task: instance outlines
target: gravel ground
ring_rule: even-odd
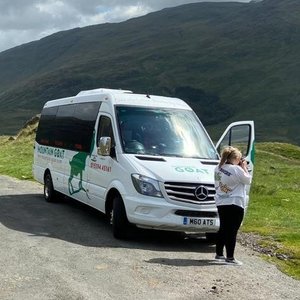
[[[270,257],[275,257],[281,260],[286,260],[290,259],[289,254],[285,253],[283,253],[281,248],[282,248],[280,244],[270,237],[262,237],[256,234],[250,233],[245,233],[241,232],[238,236],[238,240],[240,244],[246,247],[250,248],[259,253],[266,255]],[[265,240],[268,240],[269,244],[268,246],[263,246],[262,247],[261,242]]]
[[[236,267],[214,262],[214,245],[208,243],[201,237],[182,238],[173,234],[141,230],[132,241],[120,241],[113,238],[109,224],[102,215],[87,207],[73,201],[67,200],[54,204],[45,203],[42,196],[42,185],[28,181],[21,181],[5,176],[0,176],[0,299],[31,299],[92,299],[224,299],[228,300],[245,299],[293,299],[300,299],[300,282],[283,274],[274,266],[261,259],[258,252],[253,250],[251,246],[237,245],[236,254],[237,258],[244,262],[244,266]],[[240,241],[244,244],[254,245],[255,236],[240,235]]]

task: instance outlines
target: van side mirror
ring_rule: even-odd
[[[109,156],[111,151],[111,138],[109,137],[101,137],[99,141],[99,148],[98,146],[97,151],[98,155],[105,156]]]

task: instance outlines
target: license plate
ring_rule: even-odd
[[[186,225],[203,226],[214,226],[215,224],[215,219],[200,218],[196,218],[184,217],[183,220],[183,224]]]

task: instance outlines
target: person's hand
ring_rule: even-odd
[[[247,166],[247,162],[243,157],[240,161],[239,166],[241,167],[246,171],[248,171]]]

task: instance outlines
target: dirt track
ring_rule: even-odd
[[[140,231],[135,240],[129,241],[120,241],[113,238],[109,224],[101,214],[76,202],[65,200],[61,203],[53,204],[46,203],[42,198],[42,185],[27,181],[21,181],[0,175],[0,234],[1,238],[0,249],[0,299],[106,299],[250,299],[300,299],[300,282],[287,277],[273,266],[260,259],[258,255],[250,249],[238,245],[236,256],[245,263],[242,267],[236,267],[218,264],[212,259],[214,255],[214,246],[206,243],[204,239],[198,238],[182,239],[171,234],[146,231]]]

